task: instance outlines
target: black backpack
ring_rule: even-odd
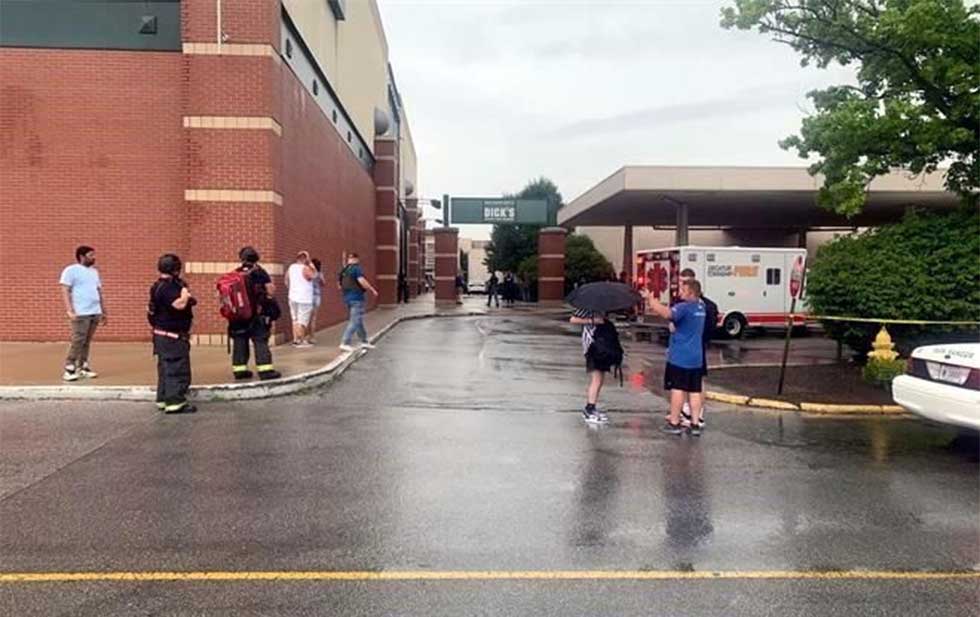
[[[352,265],[346,265],[338,275],[338,281],[343,291],[364,291],[358,280],[351,275],[349,271],[352,269]]]
[[[593,337],[590,349],[593,358],[597,364],[609,366],[615,369],[614,375],[618,374],[622,386],[623,381],[622,366],[624,351],[621,345],[617,329],[613,323],[607,319],[595,326]]]

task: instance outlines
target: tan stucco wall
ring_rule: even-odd
[[[374,129],[374,108],[388,111],[387,86],[388,48],[381,22],[376,0],[354,0],[346,3],[346,20],[337,21],[325,0],[283,0],[283,4],[341,101],[369,148],[373,149]]]
[[[413,195],[416,198],[424,194],[421,190],[418,184],[417,155],[406,115],[403,113],[401,118],[400,155],[400,168],[403,181],[401,184],[401,194],[402,198],[406,197],[404,180],[409,181],[415,189]]]

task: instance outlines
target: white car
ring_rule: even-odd
[[[980,343],[964,343],[960,344],[932,345],[917,348],[911,353],[906,374],[894,379],[892,385],[893,397],[896,403],[916,414],[935,421],[980,431]]]
[[[470,281],[467,286],[467,293],[473,294],[474,293],[481,294],[486,292],[486,286],[484,282],[480,281]]]

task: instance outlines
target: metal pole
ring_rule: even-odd
[[[450,198],[448,194],[443,194],[443,227],[450,227]]]
[[[787,317],[787,324],[785,341],[781,364],[780,375],[777,393],[780,396],[783,392],[786,368],[790,346],[793,323],[793,313],[795,312],[796,298],[794,297],[791,302],[791,309],[789,314]]]
[[[791,302],[790,312],[787,318],[787,325],[783,356],[782,357],[780,375],[777,394],[782,395],[783,391],[787,361],[790,348],[790,344],[793,325],[793,317],[797,300],[795,295]],[[804,261],[804,266],[800,283],[800,287],[797,295],[801,297],[804,292],[806,280],[806,268]]]

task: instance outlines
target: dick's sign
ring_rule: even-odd
[[[450,219],[452,224],[524,224],[555,225],[555,213],[545,200],[512,199],[508,198],[459,198],[453,197],[450,203]]]

